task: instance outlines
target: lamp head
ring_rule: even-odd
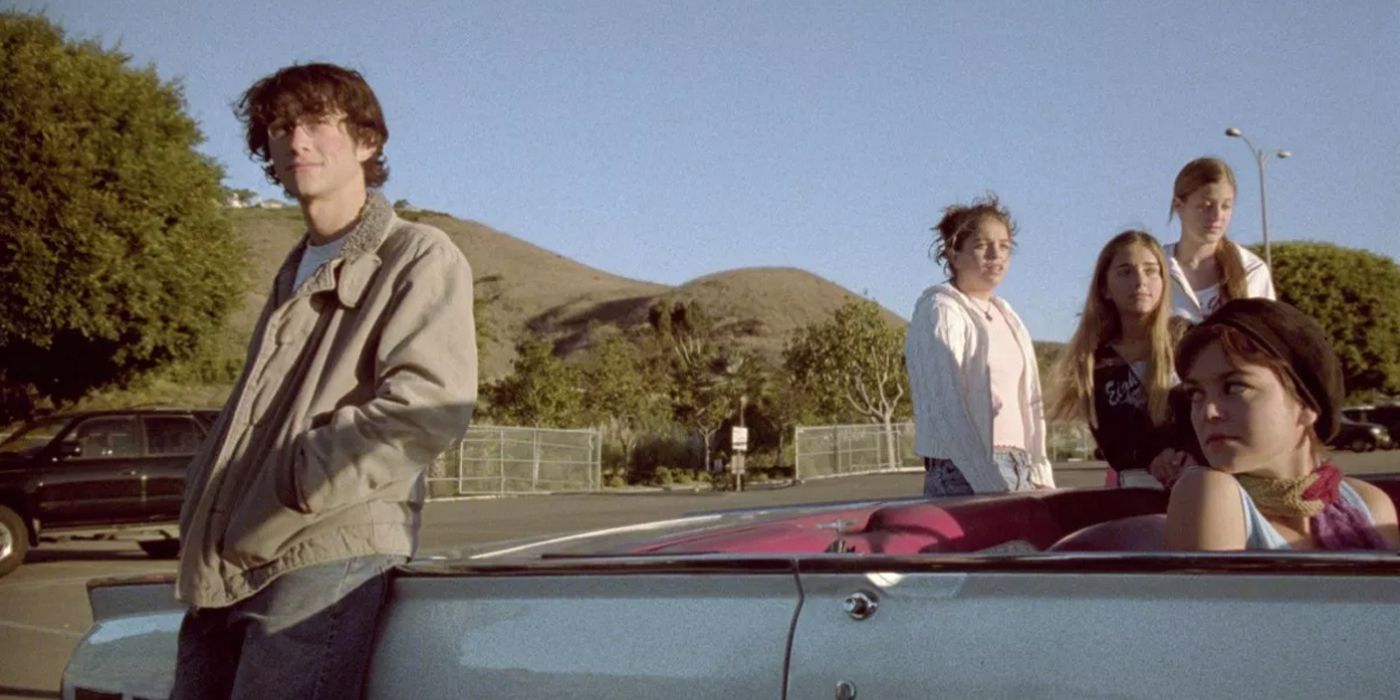
[[[1239,129],[1234,127],[1230,127],[1225,130],[1225,135],[1229,137],[1241,137],[1243,132]]]

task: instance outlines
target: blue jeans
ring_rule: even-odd
[[[182,621],[172,699],[217,698],[356,698],[360,696],[380,613],[389,591],[389,569],[404,560],[396,556],[367,556],[296,569],[282,575],[256,594],[225,608],[192,608]]]
[[[973,495],[974,491],[960,470],[951,460],[940,458],[925,458],[926,473],[924,482],[923,493],[924,497],[941,497]],[[1007,486],[1006,491],[1020,491],[1033,489],[1030,479],[1029,459],[1027,454],[1020,450],[997,450],[993,455],[999,474]]]

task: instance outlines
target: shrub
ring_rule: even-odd
[[[688,436],[676,429],[649,434],[640,438],[634,450],[631,468],[634,480],[639,481],[649,481],[653,479],[656,470],[660,465],[698,464],[700,460],[699,451]]]
[[[750,468],[768,468],[776,466],[778,463],[776,450],[763,450],[765,451],[751,453],[746,458],[746,465]]]

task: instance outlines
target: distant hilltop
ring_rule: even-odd
[[[736,344],[776,359],[793,330],[827,319],[845,302],[860,295],[808,271],[787,267],[744,268],[717,272],[674,286],[625,278],[588,266],[479,223],[434,212],[400,208],[400,215],[441,228],[470,260],[476,280],[476,293],[494,335],[486,343],[481,379],[485,381],[509,374],[516,342],[527,334],[551,340],[565,357],[586,346],[591,324],[628,329],[646,324],[650,306],[663,299],[695,301],[720,322],[719,330],[734,338]],[[243,208],[232,215],[235,230],[248,241],[250,283],[243,307],[230,318],[231,335],[246,342],[278,266],[304,230],[296,209],[266,210]],[[902,327],[907,322],[886,308],[888,321]]]

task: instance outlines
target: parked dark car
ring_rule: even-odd
[[[29,547],[39,545],[41,534],[95,534],[121,531],[150,536],[138,543],[147,554],[157,557],[173,557],[179,549],[175,529],[182,498],[187,464],[213,424],[218,411],[202,409],[141,409],[133,410],[88,412],[46,417],[31,422],[0,443],[0,577],[22,564]]]
[[[1389,431],[1383,426],[1372,423],[1360,422],[1343,417],[1337,435],[1328,443],[1333,447],[1359,452],[1370,451],[1376,449],[1388,449],[1391,445],[1391,436]]]
[[[1400,404],[1390,404],[1386,405],[1368,405],[1348,407],[1342,410],[1345,417],[1358,422],[1375,424],[1385,427],[1389,432],[1392,438],[1391,448],[1400,447],[1396,444],[1395,437],[1400,434]]]

